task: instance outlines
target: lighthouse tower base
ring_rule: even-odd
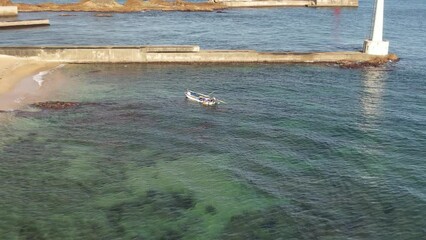
[[[363,52],[367,54],[374,55],[382,55],[380,56],[388,55],[389,46],[389,42],[387,41],[379,41],[365,40],[364,43]]]

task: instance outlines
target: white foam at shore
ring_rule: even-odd
[[[44,81],[44,76],[55,71],[56,70],[63,67],[64,66],[66,65],[62,64],[52,69],[46,71],[42,71],[37,74],[33,76],[33,80],[37,82],[39,86],[40,87],[41,87]]]
[[[44,71],[40,72],[36,75],[33,76],[33,80],[37,82],[40,87],[42,86],[42,84],[44,81],[43,77],[50,72],[48,71]]]

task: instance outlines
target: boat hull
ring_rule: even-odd
[[[216,99],[211,97],[207,95],[201,94],[191,91],[188,90],[185,94],[186,98],[192,101],[197,102],[205,106],[213,106],[218,104],[219,103]]]

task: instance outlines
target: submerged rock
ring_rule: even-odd
[[[94,15],[96,17],[113,17],[113,15],[111,14],[103,13],[99,13]]]
[[[75,14],[59,14],[59,16],[64,17],[78,16]]]
[[[394,54],[390,54],[386,57],[382,58],[383,57],[378,57],[368,61],[355,62],[351,61],[342,61],[338,62],[338,65],[343,68],[347,68],[352,69],[370,67],[378,67],[384,65],[388,63],[395,62],[399,61],[399,58]]]
[[[80,2],[84,4],[86,3],[95,5],[112,6],[119,6],[121,5],[114,0],[83,0]]]
[[[32,104],[31,106],[34,107],[42,109],[53,110],[60,110],[64,109],[73,108],[80,106],[80,103],[76,102],[69,102],[53,101],[49,101],[47,102],[41,102]]]

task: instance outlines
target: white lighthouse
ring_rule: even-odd
[[[364,40],[364,47],[363,51],[368,54],[375,55],[388,55],[389,43],[388,41],[383,41],[383,34],[384,12],[384,0],[376,0],[375,10],[374,17],[373,26],[372,24],[371,39]]]

